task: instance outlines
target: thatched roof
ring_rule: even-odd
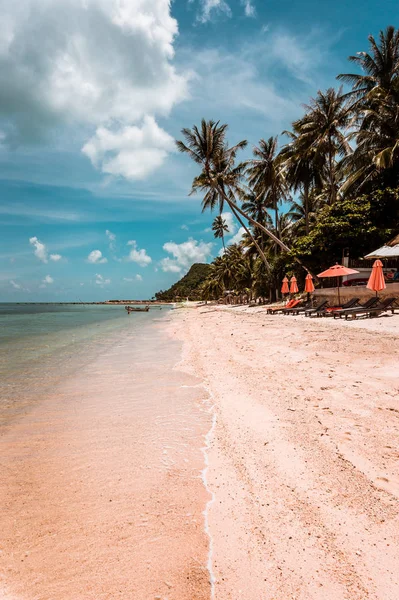
[[[386,243],[388,244],[385,245],[392,247],[398,245],[399,245],[399,233],[398,235],[393,238],[393,239]]]

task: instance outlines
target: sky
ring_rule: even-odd
[[[210,227],[215,214],[201,212],[200,197],[187,196],[198,167],[176,151],[174,142],[183,128],[198,124],[203,117],[229,123],[228,138],[231,144],[246,138],[250,145],[241,158],[247,158],[260,138],[278,135],[303,113],[303,105],[321,89],[339,85],[335,78],[338,73],[354,71],[346,57],[368,48],[367,36],[397,22],[399,1],[350,0],[173,0],[18,0],[0,0],[1,27],[0,44],[0,302],[101,300],[119,298],[134,299],[149,298],[184,275],[194,262],[210,262],[220,251],[220,240],[215,240]],[[241,231],[228,213],[228,244],[240,239]]]

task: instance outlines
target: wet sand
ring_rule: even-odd
[[[399,384],[398,380],[399,316],[349,323],[300,317],[267,316],[264,309],[203,307],[197,309],[176,311],[169,327],[171,334],[185,342],[184,363],[186,370],[205,382],[215,404],[217,421],[209,455],[209,487],[215,497],[209,511],[210,532],[212,537],[212,568],[215,578],[215,600],[397,600],[399,596]]]
[[[112,338],[102,352],[73,377],[69,376],[23,415],[18,415],[0,430],[0,597],[9,600],[94,600],[117,599],[208,600],[210,596],[209,574],[207,568],[209,540],[204,528],[204,508],[210,499],[203,482],[205,437],[212,423],[207,396],[198,379],[173,368],[180,357],[181,343],[171,341],[156,324],[146,328],[139,334],[135,331]]]

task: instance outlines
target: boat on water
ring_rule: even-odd
[[[128,313],[129,314],[132,312],[149,312],[150,307],[149,306],[141,307],[137,307],[125,306],[125,309]]]

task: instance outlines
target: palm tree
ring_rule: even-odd
[[[310,196],[316,189],[321,190],[323,178],[323,157],[317,154],[315,148],[307,146],[305,142],[301,137],[299,128],[296,132],[283,131],[292,141],[285,145],[280,152],[279,157],[287,184],[291,190],[295,193],[301,192],[301,195],[306,236],[310,230],[310,215],[311,211],[310,202]]]
[[[214,220],[212,225],[212,229],[214,233],[214,237],[217,239],[222,239],[223,246],[224,250],[225,248],[224,236],[225,232],[229,232],[229,229],[226,220],[220,215],[218,215]]]
[[[347,178],[341,189],[343,193],[363,191],[368,187],[369,189],[377,181],[384,187],[396,187],[399,183],[399,105],[392,95],[380,93],[378,103],[364,111],[364,117],[358,129],[348,137],[356,140],[356,147],[353,154],[343,159],[341,167]]]
[[[337,77],[353,86],[349,96],[353,96],[356,100],[352,108],[357,129],[349,135],[349,140],[356,140],[354,153],[343,158],[341,168],[347,179],[340,189],[344,193],[361,191],[372,185],[374,181],[379,180],[383,186],[396,186],[399,182],[398,160],[399,156],[399,31],[390,25],[385,31],[380,31],[378,43],[373,36],[369,36],[370,52],[359,52],[356,56],[352,56],[348,59],[361,67],[363,74],[342,74]]]
[[[275,216],[275,226],[278,238],[278,209],[280,202],[287,197],[288,193],[286,182],[277,157],[277,149],[278,137],[271,137],[267,140],[261,139],[258,146],[253,149],[254,158],[248,162],[247,173],[249,186],[251,187],[257,198],[261,199],[265,206],[274,210]]]
[[[381,30],[379,36],[379,44],[372,35],[367,36],[371,47],[369,52],[359,52],[354,56],[350,56],[349,60],[358,66],[362,70],[363,74],[340,74],[337,78],[352,86],[351,96],[358,100],[364,100],[374,88],[378,88],[387,93],[392,93],[396,94],[398,90],[396,84],[398,79],[399,61],[399,30],[396,31],[393,26],[388,26],[385,32]]]
[[[246,147],[247,141],[242,141],[232,147],[228,147],[225,136],[227,125],[220,125],[219,122],[207,121],[203,119],[199,130],[195,125],[192,130],[186,128],[182,130],[186,142],[176,141],[177,147],[181,152],[186,153],[198,164],[202,166],[201,174],[194,178],[190,194],[200,191],[204,193],[203,209],[219,206],[219,213],[223,210],[224,202],[228,205],[237,219],[239,214],[254,226],[260,229],[285,251],[290,250],[281,240],[245,212],[238,206],[236,198],[238,198],[244,193],[242,181],[246,165],[242,162],[235,167],[235,162],[238,151]],[[267,259],[258,248],[263,259],[267,264]],[[241,220],[240,224],[245,227]]]
[[[292,229],[299,235],[309,235],[311,228],[315,221],[318,214],[322,208],[324,203],[321,197],[314,192],[312,192],[306,196],[301,193],[298,199],[293,201],[287,213],[292,221]]]
[[[316,97],[311,99],[311,103],[305,106],[307,113],[293,124],[294,130],[299,133],[301,149],[313,152],[313,158],[324,174],[330,204],[334,204],[337,194],[337,157],[343,157],[351,153],[351,148],[343,131],[349,126],[351,117],[349,104],[347,98],[343,95],[341,87],[338,91],[330,87],[326,92],[319,91]]]

